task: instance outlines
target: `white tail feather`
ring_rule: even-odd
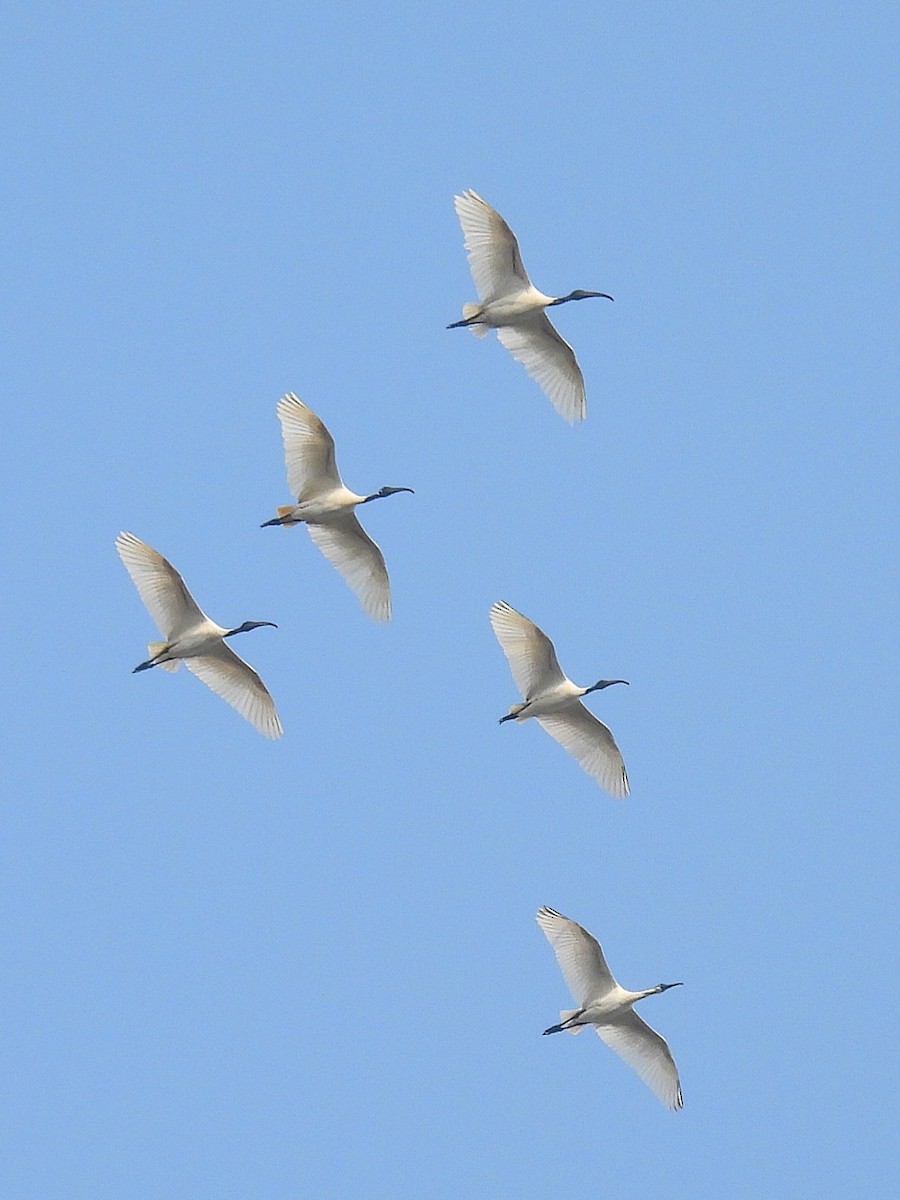
[[[148,644],[148,655],[151,660],[153,658],[166,648],[166,643],[162,641],[152,642]],[[158,664],[168,671],[172,672],[177,671],[180,659],[173,659]]]
[[[481,305],[473,303],[467,303],[463,305],[462,311],[463,319],[467,320],[476,315],[480,311]],[[467,327],[478,337],[484,337],[489,330],[489,326],[482,324],[474,324]]]
[[[560,1010],[560,1017],[563,1024],[568,1020],[576,1015],[581,1010],[575,1009],[570,1010]],[[566,1031],[574,1035],[578,1034],[586,1027],[583,1025],[575,1025],[568,1028]]]

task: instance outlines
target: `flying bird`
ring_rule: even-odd
[[[484,336],[490,328],[495,328],[500,341],[538,383],[558,412],[571,423],[584,419],[586,412],[584,381],[572,347],[558,334],[545,312],[546,308],[592,297],[612,299],[608,294],[578,289],[560,297],[546,295],[533,286],[524,267],[516,237],[502,216],[474,191],[468,190],[453,199],[462,229],[471,271],[479,296],[479,302],[463,304],[463,319],[449,324],[447,328],[469,327],[477,336]]]
[[[148,647],[149,658],[134,668],[134,673],[158,666],[174,672],[183,659],[189,670],[234,708],[262,734],[270,738],[279,738],[283,731],[273,700],[258,674],[227,645],[224,639],[263,626],[276,626],[269,621],[246,621],[236,628],[228,629],[212,621],[199,607],[187,588],[181,575],[165,557],[131,533],[122,531],[116,539],[116,549],[150,614],[164,636],[164,641],[151,642]]]
[[[683,984],[660,984],[642,991],[630,991],[621,987],[612,976],[598,941],[580,925],[545,905],[538,910],[536,919],[552,947],[567,985],[579,1007],[560,1011],[561,1022],[545,1030],[544,1035],[564,1031],[577,1035],[587,1025],[593,1025],[598,1036],[628,1064],[667,1107],[675,1110],[683,1108],[683,1098],[677,1068],[666,1041],[634,1011],[633,1006],[637,1001]]]
[[[369,495],[357,495],[343,484],[336,463],[333,437],[319,417],[293,393],[287,393],[278,403],[276,410],[281,423],[289,487],[297,498],[296,504],[277,506],[277,517],[263,523],[262,527],[306,523],[312,539],[353,590],[367,613],[375,620],[386,621],[391,617],[390,585],[382,551],[362,527],[354,511],[357,506],[401,492],[414,492],[411,488],[386,486]]]
[[[630,793],[623,759],[610,730],[582,705],[580,697],[612,685],[629,681],[602,679],[587,687],[576,686],[560,669],[553,643],[536,625],[505,602],[499,600],[490,608],[490,620],[497,639],[507,658],[514,679],[525,698],[523,702],[513,705],[499,723],[515,720],[520,722],[533,717],[613,797],[622,798]]]

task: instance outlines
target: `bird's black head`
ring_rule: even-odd
[[[601,679],[587,689],[590,692],[603,689],[616,684],[623,684],[628,685],[629,681],[619,680],[607,680]]]
[[[380,488],[377,492],[366,497],[364,502],[368,502],[375,499],[382,498],[401,492],[407,492],[414,495],[413,489],[405,487],[393,487],[385,486]]]
[[[266,621],[245,621],[238,627],[229,631],[223,636],[228,637],[241,633],[257,628],[266,626],[278,628],[275,623]]]
[[[683,982],[674,982],[676,983],[660,984],[657,987],[658,992],[663,992],[672,988],[679,986],[683,986]]]
[[[568,294],[553,301],[553,305],[558,305],[566,302],[580,300],[587,298],[605,298],[613,301],[613,297],[605,293],[601,293],[580,289],[576,289]]]

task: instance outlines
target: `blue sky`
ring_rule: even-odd
[[[3,597],[8,747],[2,866],[9,1200],[335,1197],[714,1197],[889,1195],[896,1090],[897,318],[895,70],[900,42],[894,5],[518,4],[441,6],[8,5],[4,19],[3,258],[7,432],[1,447],[8,570]],[[510,220],[536,285],[555,295],[579,287],[611,292],[616,302],[557,310],[586,376],[589,420],[572,430],[498,344],[443,329],[473,292],[451,196],[473,186]],[[395,621],[374,625],[303,532],[258,529],[288,498],[275,402],[293,389],[330,425],[349,486],[407,485],[416,491],[364,512],[392,572]],[[286,729],[269,743],[187,673],[130,675],[155,631],[112,547],[124,527],[165,553],[217,621],[275,620],[237,646],[268,681]],[[569,995],[532,914],[546,903],[593,930],[625,986],[685,980],[642,1012],[667,1037],[680,1067],[686,1108],[673,1116],[596,1038],[540,1038]],[[571,677],[631,680],[589,700],[620,741],[634,794],[613,802],[538,728],[495,723],[517,695],[486,613],[502,597],[548,630]]]

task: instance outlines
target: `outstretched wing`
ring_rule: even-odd
[[[355,593],[366,612],[376,621],[388,621],[391,616],[391,601],[389,580],[385,563],[381,550],[365,531],[354,513],[349,512],[324,523],[308,523],[307,527],[314,542],[335,567]]]
[[[558,333],[544,311],[517,318],[515,325],[502,326],[497,329],[498,339],[523,366],[541,388],[561,416],[572,424],[586,417],[586,400],[583,376],[572,348]]]
[[[183,661],[192,672],[247,720],[264,736],[275,739],[281,736],[283,731],[273,699],[256,671],[223,642],[212,651],[199,656],[187,657]]]
[[[462,228],[471,271],[480,299],[484,301],[518,292],[532,286],[522,261],[516,237],[504,219],[485,200],[471,189],[454,197],[454,204]]]
[[[535,624],[504,601],[498,601],[490,608],[490,620],[497,639],[507,658],[516,684],[526,699],[563,681],[565,677],[559,665],[552,642]]]
[[[115,545],[120,557],[152,618],[167,641],[173,641],[187,628],[207,619],[188,590],[181,575],[165,557],[131,533],[123,530],[116,538]]]
[[[565,980],[574,998],[582,1009],[608,993],[616,984],[607,964],[600,945],[596,939],[580,925],[549,907],[543,906],[537,912],[536,919],[552,947]]]
[[[647,1024],[634,1010],[630,1009],[613,1023],[595,1026],[598,1036],[628,1064],[667,1107],[675,1110],[683,1108],[683,1098],[677,1068],[668,1045],[664,1038]]]
[[[629,794],[629,785],[623,758],[608,727],[579,703],[575,708],[556,714],[537,717],[539,724],[576,759],[583,769],[590,775],[614,798],[623,798]]]
[[[341,479],[336,465],[334,440],[321,419],[293,393],[288,393],[279,400],[276,410],[281,423],[289,488],[299,502],[341,486]]]

